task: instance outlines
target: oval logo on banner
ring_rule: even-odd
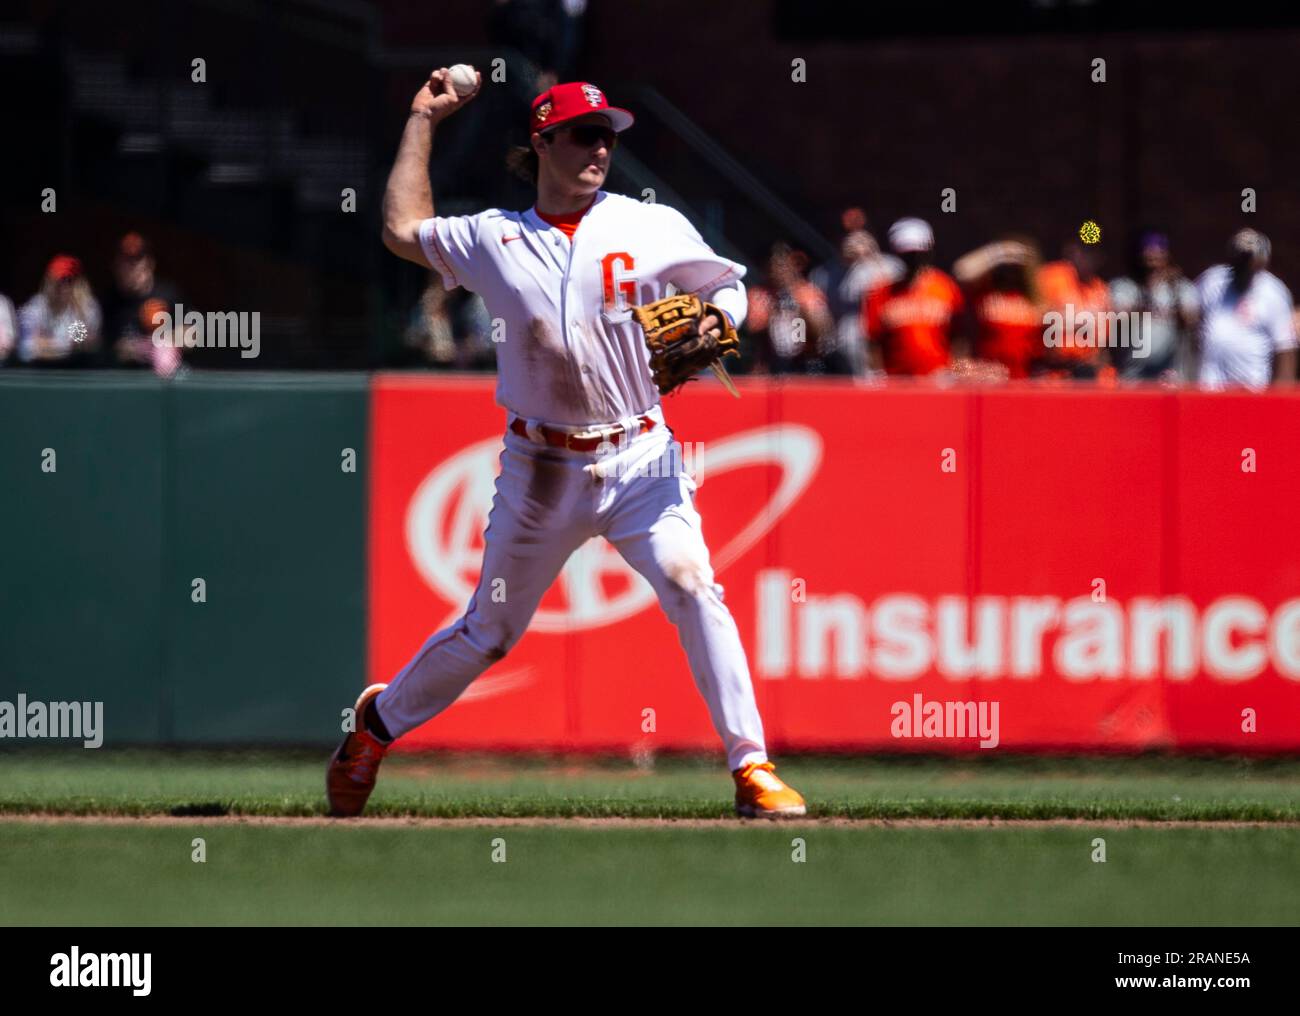
[[[411,500],[406,517],[406,543],[414,567],[430,588],[456,605],[452,621],[468,601],[478,581],[482,551],[482,534],[486,527],[502,445],[499,436],[469,446],[444,461],[421,482]],[[722,547],[711,547],[713,568],[719,574],[768,533],[804,492],[820,468],[823,444],[819,435],[809,427],[785,423],[745,431],[720,440],[705,442],[695,456],[695,469],[705,478],[753,466],[779,466],[781,478],[767,503],[756,505],[752,517]],[[538,609],[528,629],[557,632],[605,626],[632,616],[657,602],[652,588],[603,538],[595,537],[576,549],[557,578],[563,593],[561,608]]]

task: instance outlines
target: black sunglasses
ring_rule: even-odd
[[[584,124],[558,128],[551,133],[552,137],[566,130],[575,144],[585,147],[589,147],[601,141],[606,148],[613,149],[617,144],[618,138],[616,132],[610,128],[599,124]]]

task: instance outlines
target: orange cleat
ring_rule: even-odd
[[[332,817],[353,817],[361,814],[376,782],[378,768],[389,747],[364,728],[363,719],[365,706],[385,688],[387,684],[374,684],[364,690],[355,705],[355,719],[358,729],[347,735],[330,760],[327,771],[327,797]]]
[[[751,763],[733,772],[737,790],[735,804],[737,814],[743,817],[763,817],[774,818],[802,816],[806,814],[805,802],[801,795],[775,775],[774,764],[769,762]]]

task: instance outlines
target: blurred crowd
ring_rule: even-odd
[[[1176,261],[1166,233],[1143,231],[1121,276],[1102,278],[1099,248],[1073,236],[1062,243],[1057,260],[1045,262],[1037,242],[1026,236],[1007,236],[961,255],[947,272],[934,264],[935,235],[929,222],[904,217],[889,227],[883,251],[858,208],[843,214],[838,258],[814,267],[804,253],[782,242],[774,246],[763,268],[747,278],[749,303],[740,360],[728,364],[733,373],[839,375],[867,378],[930,376],[973,384],[1032,378],[1090,381],[1103,386],[1132,381],[1256,389],[1295,381],[1299,318],[1289,290],[1270,270],[1271,242],[1255,229],[1242,229],[1229,238],[1222,261],[1189,278]],[[432,273],[406,332],[407,361],[454,369],[491,369],[494,362],[491,325],[480,298],[459,290],[448,294]]]
[[[1298,315],[1287,286],[1269,271],[1271,242],[1256,229],[1242,229],[1229,238],[1223,260],[1191,278],[1178,266],[1165,233],[1142,232],[1124,275],[1102,278],[1097,248],[1073,236],[1065,241],[1056,260],[1044,263],[1038,245],[1028,236],[1008,236],[961,255],[947,272],[934,264],[935,232],[923,219],[903,218],[888,227],[883,250],[857,208],[843,214],[838,258],[814,267],[804,253],[785,244],[774,245],[765,265],[748,278],[749,306],[740,361],[730,366],[734,373],[916,377],[979,383],[1026,378],[1073,379],[1109,385],[1128,380],[1256,389],[1295,381]],[[64,253],[50,259],[36,292],[19,303],[0,293],[0,365],[138,368],[168,377],[182,365],[182,342],[154,341],[159,326],[183,299],[176,286],[161,276],[149,241],[132,231],[114,247],[112,289],[100,300],[91,289],[78,258]],[[470,370],[493,370],[497,337],[482,299],[462,289],[447,292],[432,271],[385,366]]]
[[[430,270],[420,297],[403,332],[403,352],[394,366],[420,366],[456,370],[494,370],[496,363],[491,321],[485,305],[479,296],[462,288],[447,291],[437,273]]]
[[[982,381],[1041,377],[1089,380],[1104,385],[1130,380],[1257,389],[1296,378],[1297,314],[1288,288],[1269,271],[1270,241],[1255,229],[1241,229],[1228,240],[1223,260],[1190,279],[1178,265],[1165,233],[1142,232],[1125,274],[1106,280],[1099,273],[1098,248],[1072,236],[1061,245],[1059,259],[1044,263],[1038,244],[1026,236],[1009,236],[964,254],[946,272],[934,264],[935,235],[929,223],[912,217],[891,224],[883,251],[858,209],[845,212],[839,258],[811,269],[805,254],[784,244],[774,246],[761,279],[750,287],[746,368],[751,372],[913,377],[940,374],[959,380]]]
[[[113,285],[101,303],[88,282],[79,257],[58,253],[47,265],[36,292],[18,305],[7,295],[0,293],[0,366],[7,364],[31,367],[107,367],[149,369],[162,376],[173,374],[181,363],[181,350],[173,343],[153,341],[156,332],[181,300],[174,286],[158,276],[154,254],[148,242],[138,233],[127,233],[116,246],[113,259]]]

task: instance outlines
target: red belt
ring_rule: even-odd
[[[539,424],[537,430],[547,445],[578,451],[594,451],[604,443],[619,445],[626,434],[626,428],[619,423],[593,434],[589,432],[583,435],[576,434]],[[525,422],[522,418],[516,417],[510,421],[509,429],[519,436],[531,439]],[[646,431],[653,429],[657,422],[652,418],[643,414],[638,420]]]

